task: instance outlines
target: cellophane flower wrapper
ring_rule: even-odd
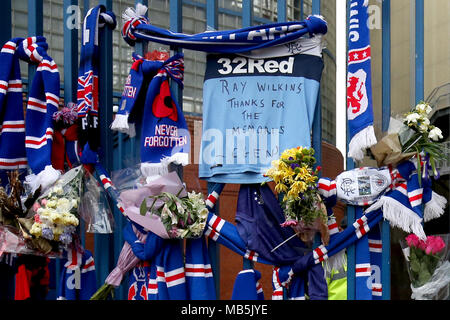
[[[80,209],[79,208],[80,217],[86,222],[86,232],[92,233],[105,234],[113,233],[114,229],[114,218],[108,201],[106,192],[93,175],[87,172],[83,180],[83,190],[81,198]]]
[[[140,163],[135,165],[129,166],[122,169],[116,170],[111,172],[111,180],[119,192],[125,191],[126,190],[135,189],[146,185],[146,178],[142,174],[140,167]]]
[[[37,200],[26,217],[33,222],[29,229],[29,233],[36,239],[44,239],[57,244],[64,248],[68,246],[73,241],[73,236],[79,223],[79,217],[78,210],[80,203],[82,180],[84,172],[84,168],[81,165],[68,171],[51,187],[41,196]]]
[[[122,282],[124,275],[128,272],[134,267],[141,261],[138,257],[136,257],[129,243],[125,241],[121,251],[119,255],[117,263],[115,268],[111,272],[105,280],[105,282],[94,294],[89,300],[105,300],[109,297],[114,297],[114,289],[120,286]],[[144,243],[146,239],[148,234],[137,232],[137,236],[139,240]]]
[[[164,201],[160,199],[157,199],[153,207],[155,211],[147,211],[142,215],[141,210],[142,204],[144,200],[149,208],[154,200],[149,198],[149,197],[161,195],[165,192],[177,195],[180,197],[187,197],[187,192],[183,184],[176,172],[171,172],[139,187],[133,189],[125,190],[120,193],[120,201],[127,217],[132,221],[163,238],[168,239],[170,237],[159,215],[155,214],[157,208],[164,206]]]
[[[425,247],[420,248],[416,247],[410,247],[406,240],[400,240],[400,244],[402,248],[406,261],[407,269],[410,279],[412,293],[411,298],[415,300],[444,300],[449,298],[448,294],[450,283],[450,252],[449,248],[450,240],[450,234],[436,235],[430,237],[441,237],[445,246],[441,251],[436,253],[430,252],[428,254],[424,251]]]
[[[36,243],[31,243],[24,238],[22,233],[16,228],[12,226],[6,226],[0,225],[0,258],[4,252],[11,253],[29,255],[36,255],[52,257],[59,257],[61,256],[59,252],[52,252],[53,247],[50,244],[46,245],[45,243],[46,241],[42,239],[36,241],[40,242],[40,246]]]

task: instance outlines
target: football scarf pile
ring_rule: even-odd
[[[371,52],[369,30],[367,25],[368,15],[367,11],[368,7],[368,0],[352,0],[350,3],[350,23],[348,37],[348,60],[347,83],[347,114],[350,137],[348,156],[358,161],[363,159],[364,155],[364,150],[377,143],[374,131],[373,124],[372,90],[371,81]]]
[[[124,238],[131,247],[136,257],[142,261],[130,273],[128,300],[212,300],[216,298],[212,269],[209,260],[206,243],[204,238],[186,240],[186,256],[184,262],[182,249],[179,241],[161,238],[154,233],[145,231],[142,227],[132,223],[128,223],[124,230]],[[141,241],[143,234],[147,234],[145,241]]]
[[[96,152],[100,144],[100,131],[98,125],[98,115],[99,107],[98,94],[99,84],[98,77],[99,73],[100,55],[99,41],[100,35],[99,29],[104,27],[105,25],[112,29],[116,27],[116,22],[114,13],[107,11],[104,5],[100,5],[90,9],[87,13],[83,23],[82,36],[82,43],[80,55],[80,60],[78,76],[77,105],[78,123],[79,133],[78,131],[79,148],[83,150],[87,142],[90,149]]]
[[[422,239],[427,238],[423,229],[423,222],[439,217],[444,213],[444,209],[447,202],[445,198],[431,190],[431,183],[430,179],[423,179],[420,186],[415,165],[412,161],[405,161],[400,164],[392,171],[393,181],[388,192],[387,192],[376,202],[366,209],[366,213],[382,209],[384,218],[388,220],[392,226],[398,227],[406,232],[415,234]]]
[[[32,173],[26,177],[26,183],[30,188],[32,192],[40,186],[45,189],[56,181],[61,173],[52,167],[51,158],[53,131],[53,113],[58,110],[59,102],[59,71],[54,61],[47,53],[48,46],[43,36],[25,38],[15,38],[5,44],[1,52],[1,57],[4,62],[0,71],[1,86],[0,99],[0,118],[2,122],[0,150],[0,168],[9,170],[16,169],[23,169],[28,165]],[[37,65],[36,73],[31,83],[27,105],[26,120],[23,115],[22,92],[20,74],[19,59]]]

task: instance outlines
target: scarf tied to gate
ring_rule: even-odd
[[[142,117],[141,110],[143,105],[143,111],[141,141],[141,170],[146,177],[167,174],[167,164],[173,162],[184,165],[188,164],[189,140],[189,134],[187,126],[182,110],[172,96],[169,79],[174,81],[183,88],[184,62],[183,54],[177,54],[164,61],[153,61],[145,59],[138,55],[133,54],[134,61],[125,85],[118,111],[110,128],[134,137],[135,131],[135,122],[137,117]]]
[[[381,209],[384,219],[388,220],[392,226],[396,226],[407,232],[413,233],[422,239],[426,237],[423,229],[422,222],[426,222],[439,217],[443,214],[447,200],[442,196],[431,190],[431,179],[423,179],[420,186],[415,165],[412,161],[404,161],[395,168],[386,167],[378,168],[364,167],[346,171],[337,176],[335,180],[319,179],[319,193],[328,198],[334,195],[340,200],[348,204],[360,207],[366,207],[365,214]]]
[[[327,24],[321,16],[313,15],[302,21],[283,22],[226,31],[210,31],[192,35],[181,33],[176,33],[150,25],[148,19],[144,16],[148,7],[138,3],[135,8],[127,8],[122,16],[123,20],[122,36],[127,43],[132,46],[139,40],[145,40],[178,47],[200,51],[222,53],[241,53],[250,51],[284,44],[295,41],[300,37],[305,35],[324,34],[327,32]]]
[[[60,78],[57,66],[53,59],[47,53],[48,45],[44,36],[24,38],[15,38],[7,42],[3,47],[0,54],[2,65],[0,72],[0,118],[2,122],[0,138],[0,169],[10,170],[15,169],[24,169],[28,165],[31,170],[31,174],[26,176],[26,183],[33,193],[40,185],[44,191],[60,177],[60,172],[52,166],[51,157],[53,134],[53,113],[58,110],[59,102]],[[25,119],[23,113],[22,83],[20,77],[19,59],[37,66],[36,71],[30,86]]]
[[[106,26],[113,30],[116,26],[116,19],[114,13],[106,10],[105,6],[99,5],[92,8],[88,11],[84,20],[82,32],[82,43],[80,55],[80,62],[78,76],[77,105],[78,123],[79,133],[78,131],[79,146],[80,150],[84,150],[86,144],[88,143],[90,149],[96,152],[100,144],[100,131],[98,125],[98,117],[99,105],[98,96],[99,82],[98,78],[99,74],[100,54],[100,29]]]
[[[368,15],[367,10],[369,1],[365,0],[352,0],[350,3],[350,24],[348,38],[348,60],[347,83],[347,112],[350,140],[348,150],[348,156],[358,161],[363,159],[364,155],[364,150],[376,144],[377,142],[374,131],[373,122],[372,88],[371,83],[371,58],[370,33],[367,25]]]

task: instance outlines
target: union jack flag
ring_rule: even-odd
[[[98,115],[98,76],[94,75],[92,69],[83,75],[78,77],[77,103],[78,105],[77,112],[79,118],[83,117],[89,114],[96,116]]]

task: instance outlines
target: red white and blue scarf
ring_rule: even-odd
[[[27,169],[27,163],[25,145],[25,122],[23,110],[22,85],[18,53],[16,51],[17,46],[23,41],[23,38],[14,38],[3,45],[0,54],[0,156],[1,185],[6,186],[8,182],[6,171],[18,169]]]
[[[32,173],[26,177],[26,183],[34,192],[40,185],[44,190],[59,178],[60,172],[53,168],[51,162],[53,131],[53,113],[58,111],[60,82],[59,72],[56,64],[47,52],[48,46],[43,36],[24,38],[15,38],[5,44],[0,54],[2,65],[0,72],[0,118],[2,122],[0,138],[0,169],[6,170],[30,168]],[[20,77],[19,59],[37,66],[36,72],[31,82],[27,104],[26,118],[24,120],[22,93],[22,83]]]
[[[372,89],[371,82],[371,57],[370,34],[367,23],[368,17],[368,0],[350,0],[350,24],[348,34],[348,60],[347,83],[347,114],[350,137],[348,156],[356,160],[363,160],[365,149],[377,143],[374,131],[373,123]]]
[[[82,42],[78,75],[77,107],[79,134],[78,132],[79,146],[80,150],[84,149],[86,142],[91,150],[96,151],[100,144],[100,131],[98,125],[98,119],[99,105],[98,96],[99,82],[98,78],[99,74],[100,56],[100,28],[107,26],[113,30],[116,25],[116,21],[114,13],[106,10],[105,6],[99,5],[92,8],[88,11],[84,20],[82,32]]]

